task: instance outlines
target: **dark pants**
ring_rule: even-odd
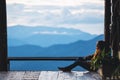
[[[79,59],[78,59],[72,64],[64,68],[67,68],[71,70],[77,66],[80,66],[89,71],[95,71],[97,70],[92,70],[91,67],[91,63],[85,60],[83,60],[83,57],[79,57]]]

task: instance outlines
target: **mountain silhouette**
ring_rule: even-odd
[[[60,56],[58,57],[62,56],[60,57],[67,56],[85,56],[94,52],[96,44],[97,41],[99,40],[103,40],[104,36],[103,38],[103,35],[100,35],[94,38],[95,39],[87,40],[85,41],[81,40],[68,44],[62,44],[54,45],[49,47],[45,47],[45,48],[39,46],[33,45],[25,45],[17,46],[9,47],[8,50],[9,56],[24,56],[22,57],[26,56],[30,56],[34,57],[32,56],[38,56],[36,57],[41,56],[39,57],[44,56],[42,57],[47,56],[54,56],[52,57]]]
[[[27,44],[31,45],[35,45],[43,47],[46,47],[51,46],[57,44],[67,44],[78,41],[79,40],[85,40],[94,39],[92,38],[96,37],[96,35],[92,35],[88,33],[75,29],[59,28],[44,26],[34,26],[30,27],[30,26],[17,25],[15,26],[8,27],[8,46],[19,46]]]
[[[100,35],[98,36],[93,39],[85,41],[81,40],[68,44],[61,44],[55,45],[48,47],[44,48],[39,46],[33,45],[24,45],[18,46],[8,47],[8,52],[10,58],[10,56],[17,57],[43,57],[47,56],[45,57],[71,57],[69,56],[74,57],[85,56],[93,53],[95,49],[96,43],[99,40],[103,40],[104,36],[102,35]],[[71,61],[53,61],[55,62],[51,61],[25,61],[27,62],[23,61],[12,61],[11,64],[11,70],[57,70],[57,66],[65,66],[70,64],[74,62]],[[84,70],[83,68],[79,67],[80,68],[76,68],[73,70]],[[49,67],[50,66],[52,67]]]

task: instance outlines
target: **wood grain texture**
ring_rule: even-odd
[[[81,71],[73,71],[69,73],[70,72],[55,71],[10,71],[6,72],[0,72],[0,80],[102,80],[102,79],[99,74],[93,72]]]

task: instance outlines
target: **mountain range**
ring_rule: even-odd
[[[67,28],[58,28],[54,27],[42,26],[31,26],[33,27],[29,26],[17,25],[16,26],[12,26],[8,27],[8,46],[13,46],[28,45],[35,45],[43,47],[47,47],[57,44],[67,44],[75,42],[79,40],[88,40],[92,39],[98,35],[92,35],[88,33],[75,29]]]
[[[96,44],[97,41],[105,39],[103,35],[92,35],[88,33],[78,30],[74,29],[58,28],[51,27],[39,26],[32,27],[28,26],[16,25],[17,26],[12,26],[8,27],[8,56],[11,57],[73,57],[73,56],[77,57],[82,56],[86,56],[91,54],[94,52]],[[68,65],[72,63],[72,61],[53,61],[55,62],[49,61],[45,61],[47,62],[41,61],[35,61],[37,62],[31,61],[11,61],[11,70],[57,70],[57,66],[63,66]],[[83,70],[81,67],[80,70]],[[75,70],[79,70],[79,67],[78,69]],[[52,67],[49,67],[50,66]]]
[[[12,46],[8,48],[9,56],[33,56],[31,57],[36,56],[38,57],[39,55],[40,57],[43,56],[55,56],[53,57],[58,56],[62,56],[60,57],[65,56],[85,56],[94,52],[96,44],[97,41],[99,40],[103,40],[103,35],[100,35],[96,37],[93,39],[84,41],[82,40],[77,41],[72,43],[66,44],[60,44],[47,47],[42,47],[35,45],[26,45],[16,46]]]
[[[33,45],[25,45],[8,47],[8,56],[15,57],[71,57],[75,56],[75,57],[91,55],[93,53],[94,53],[95,48],[96,44],[97,41],[102,40],[103,40],[104,36],[102,35],[100,35],[94,38],[95,39],[87,40],[85,41],[81,40],[68,44],[60,44],[47,47],[44,48],[39,46]],[[58,70],[57,67],[60,66],[66,66],[74,62],[72,61],[13,61],[12,60],[10,69],[13,70]],[[77,67],[73,70],[84,70],[84,69],[80,67]]]

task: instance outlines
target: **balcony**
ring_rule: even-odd
[[[66,61],[64,60],[71,61],[76,59],[76,57],[8,57],[7,54],[7,37],[6,32],[7,34],[6,27],[6,9],[5,11],[6,7],[5,0],[1,0],[0,3],[0,5],[3,7],[0,7],[0,15],[4,15],[1,17],[0,18],[0,50],[0,72],[0,79],[3,80],[11,79],[14,80],[18,80],[18,78],[22,79],[23,80],[29,80],[30,78],[36,80],[42,80],[40,79],[46,80],[52,79],[50,80],[65,80],[70,79],[75,80],[86,79],[90,78],[91,80],[95,79],[98,80],[102,78],[98,76],[96,77],[97,74],[85,72],[74,71],[71,73],[65,73],[58,71],[9,71],[10,61],[27,61],[31,60],[35,61],[40,60],[54,60],[56,61],[61,60]],[[115,0],[118,2],[113,1],[113,0],[111,1],[113,5],[111,6],[109,0],[106,0],[105,9],[106,14],[105,17],[105,41],[112,46],[113,53],[113,57],[117,57],[120,53],[118,53],[120,50],[120,44],[119,46],[120,40],[120,30],[119,25],[120,27],[119,20],[120,22],[119,13],[119,4],[115,4],[118,3],[120,3],[120,1]],[[6,72],[1,72],[3,71],[8,71]],[[119,74],[118,77],[119,78],[120,78]],[[111,16],[111,11],[112,13],[112,15]],[[112,24],[112,26],[109,25]],[[87,73],[87,78],[86,76]],[[114,10],[112,11],[110,10]],[[116,16],[117,14],[117,18]],[[54,78],[53,76],[54,74]],[[111,18],[112,17],[112,20]],[[114,36],[115,35],[117,36]],[[120,58],[119,59],[120,61]],[[112,9],[111,8],[112,7]]]

